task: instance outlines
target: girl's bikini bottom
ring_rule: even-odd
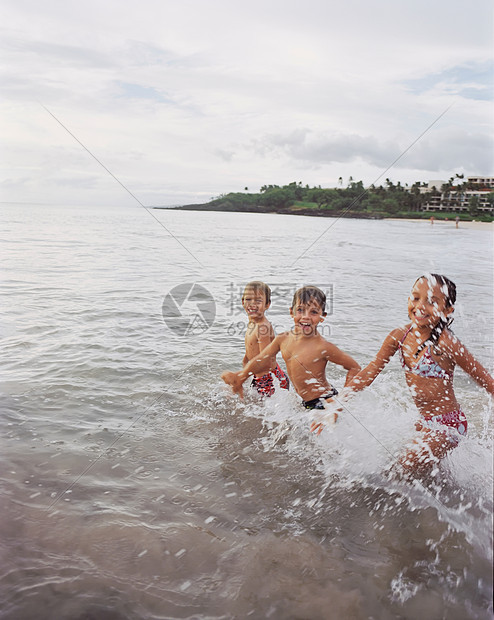
[[[452,430],[456,431],[459,435],[466,436],[468,425],[466,415],[460,410],[450,412],[434,416],[429,419],[421,418],[419,424],[420,425],[425,428],[437,431]],[[455,433],[451,435],[451,440],[457,440]],[[440,428],[445,426],[449,428],[446,429]]]

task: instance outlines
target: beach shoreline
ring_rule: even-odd
[[[434,226],[448,226],[452,228],[456,228],[456,221],[451,219],[443,220],[435,219],[433,224],[431,224],[429,219],[397,218],[383,218],[389,221],[403,221],[417,223],[422,223],[423,225]],[[462,228],[482,230],[494,232],[494,222],[466,221],[460,221],[458,224],[458,229]]]
[[[338,219],[342,218],[349,219],[379,220],[408,222],[415,223],[421,223],[431,225],[430,218],[423,218],[375,217],[371,213],[355,212],[350,213],[346,212],[342,214],[303,209],[292,211],[281,209],[277,210],[260,207],[245,209],[203,208],[207,205],[184,205],[172,207],[153,206],[152,209],[165,209],[187,211],[242,213],[251,213],[270,214],[289,215]],[[490,222],[473,221],[469,220],[460,220],[459,224],[459,228],[465,228],[490,231],[494,231],[494,221]],[[456,227],[455,219],[451,218],[447,220],[434,218],[434,225]]]

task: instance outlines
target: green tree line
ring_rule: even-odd
[[[341,177],[337,188],[325,189],[320,186],[312,187],[295,181],[283,186],[273,185],[264,185],[257,194],[249,192],[247,186],[244,192],[228,193],[212,200],[208,206],[224,210],[251,210],[257,208],[264,210],[281,211],[307,209],[323,210],[329,214],[340,215],[352,212],[379,217],[419,213],[432,196],[445,192],[452,213],[462,198],[462,192],[469,189],[479,189],[479,186],[471,187],[471,183],[465,182],[460,185],[453,185],[454,179],[461,179],[463,175],[457,175],[439,188],[434,188],[426,192],[420,190],[427,185],[419,182],[415,183],[409,188],[399,182],[395,184],[388,178],[383,185],[364,188],[363,181],[354,181],[351,176],[345,188]],[[479,201],[474,196],[469,203],[469,215],[474,216],[479,214]],[[494,205],[494,191],[489,194],[489,201]]]

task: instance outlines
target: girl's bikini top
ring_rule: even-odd
[[[448,380],[452,379],[452,375],[445,371],[433,358],[431,352],[431,345],[428,346],[415,365],[411,368],[406,364],[403,353],[403,343],[406,337],[413,327],[410,327],[405,334],[399,343],[400,355],[402,365],[406,372],[409,372],[421,377],[438,378]]]

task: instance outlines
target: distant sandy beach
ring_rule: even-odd
[[[494,222],[463,221],[459,221],[459,229],[464,228],[482,230],[494,232]],[[405,221],[419,223],[425,225],[431,226],[430,220],[426,219],[417,219],[395,218],[384,218],[393,221]],[[448,226],[455,229],[455,220],[439,220],[435,219],[433,226]]]

